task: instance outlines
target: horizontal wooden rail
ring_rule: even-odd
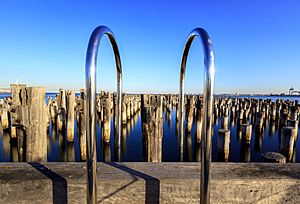
[[[98,203],[199,203],[200,189],[200,163],[144,163],[126,162],[124,163],[98,163]],[[300,203],[300,164],[242,163],[212,163],[211,199],[212,203]],[[86,167],[85,163],[0,163],[0,203],[86,203]]]

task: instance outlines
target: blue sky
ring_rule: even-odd
[[[44,86],[49,90],[56,90],[60,87],[77,90],[85,85],[84,71],[86,51],[89,38],[94,28],[100,25],[108,25],[115,34],[120,51],[123,69],[124,91],[133,92],[178,92],[179,69],[183,48],[189,32],[196,27],[202,27],[207,30],[213,41],[216,62],[215,93],[275,93],[286,92],[290,86],[300,91],[300,4],[299,0],[284,1],[280,0],[236,0],[216,1],[166,0],[106,1],[81,1],[77,0],[55,1],[32,0],[2,1],[0,3],[0,87],[8,87],[10,83],[19,82],[34,86]],[[104,38],[101,42],[98,59],[98,89],[114,90],[116,86],[114,57],[108,40]],[[192,93],[202,93],[203,85],[203,55],[200,41],[196,40],[192,46],[188,60],[186,76],[186,91]]]

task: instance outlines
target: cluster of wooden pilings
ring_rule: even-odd
[[[178,95],[170,94],[158,95],[145,94],[141,95],[142,125],[143,153],[144,161],[153,162],[162,162],[162,150],[163,128],[163,122],[164,118],[165,118],[170,128],[172,127],[172,111],[174,107],[176,110],[176,133],[179,137],[179,100]],[[192,142],[191,135],[193,123],[197,124],[195,134],[196,139],[200,144],[201,140],[202,116],[202,100],[200,96],[187,95],[185,102],[186,118],[185,116],[186,124],[185,129],[187,145],[191,148],[189,148],[191,151]],[[179,139],[179,161],[183,161],[184,145],[184,139],[182,134]],[[192,153],[188,150],[188,155],[189,160],[192,160]],[[200,161],[200,154],[195,160]]]
[[[228,160],[229,151],[230,135],[229,126],[233,127],[236,122],[237,128],[237,135],[242,142],[243,156],[245,161],[250,161],[250,147],[252,135],[253,135],[252,130],[254,130],[257,142],[256,148],[260,151],[263,133],[268,125],[270,125],[269,130],[271,134],[274,134],[276,128],[278,128],[279,134],[279,143],[280,145],[279,152],[285,156],[288,162],[292,161],[293,155],[295,152],[295,142],[297,139],[298,131],[299,111],[300,107],[297,100],[293,102],[288,100],[285,101],[281,100],[277,100],[273,102],[269,99],[264,100],[260,99],[246,98],[217,98],[214,103],[214,119],[216,124],[219,116],[221,119],[221,128],[218,132],[218,151],[224,155],[223,157],[224,161]],[[271,158],[265,158],[268,162]],[[281,163],[284,159],[277,161]],[[271,154],[275,156],[279,154]]]
[[[66,142],[74,142],[74,122],[76,122],[77,132],[79,137],[80,149],[80,158],[82,161],[86,160],[86,109],[85,111],[86,97],[83,89],[80,90],[80,94],[76,97],[73,91],[67,91],[60,89],[59,93],[52,101],[49,97],[48,102],[49,112],[52,117],[51,118],[53,124],[59,124],[57,131],[66,131]],[[103,159],[108,162],[111,161],[110,143],[113,142],[114,144],[117,142],[115,134],[115,140],[111,142],[111,134],[116,132],[117,108],[117,92],[112,93],[101,91],[96,98],[96,110],[97,112],[96,119],[101,128],[103,153]],[[123,96],[122,109],[122,144],[126,142],[126,135],[129,135],[131,127],[136,120],[136,116],[140,109],[140,97],[135,95],[126,95],[124,92]],[[121,159],[121,151],[116,150],[115,160],[120,161]],[[67,104],[66,108],[59,106],[59,104]],[[124,149],[123,154],[126,150],[126,144],[122,146]],[[73,104],[73,107],[68,106],[68,104]],[[67,102],[63,102],[62,98]]]
[[[69,144],[74,143],[75,130],[78,136],[80,148],[80,160],[84,161],[86,158],[86,112],[85,108],[86,100],[85,91],[81,89],[79,95],[75,95],[75,91],[59,89],[58,94],[53,98],[49,96],[46,104],[46,93],[45,88],[39,87],[28,87],[24,84],[11,84],[11,96],[0,100],[1,125],[4,132],[9,134],[10,142],[14,147],[14,151],[17,152],[12,160],[15,161],[21,161],[34,162],[47,161],[47,133],[51,125],[52,130],[63,136],[63,141]],[[109,146],[111,135],[111,123],[116,129],[117,104],[117,94],[103,91],[97,95],[97,120],[101,127],[102,133],[103,147]],[[126,135],[129,135],[131,129],[137,120],[137,116],[140,109],[140,95],[129,95],[123,94],[122,113],[122,139],[126,140]],[[104,157],[109,161],[111,156]],[[107,153],[111,154],[109,150],[103,153]],[[126,145],[123,145],[123,146],[126,151]]]
[[[11,96],[0,100],[0,112],[1,124],[4,131],[9,133],[11,142],[16,148],[17,156],[12,160],[17,161],[47,161],[47,131],[51,125],[52,130],[61,133],[68,144],[73,144],[76,131],[78,136],[80,147],[80,160],[84,161],[86,157],[86,112],[85,108],[86,98],[83,88],[76,96],[74,91],[60,89],[58,93],[54,98],[48,97],[47,104],[45,98],[45,88],[39,87],[28,87],[22,84],[11,84]],[[249,98],[217,97],[214,101],[213,125],[219,127],[217,137],[218,160],[228,161],[230,149],[230,131],[236,125],[236,135],[241,140],[243,161],[250,161],[250,145],[255,134],[255,147],[260,151],[264,131],[268,125],[271,135],[278,129],[279,135],[279,151],[289,162],[293,160],[295,152],[295,144],[298,136],[299,112],[300,107],[298,101],[280,100],[275,101]],[[176,131],[179,136],[179,96],[174,94],[162,94],[158,95],[148,94],[122,94],[121,131],[122,155],[126,154],[126,138],[137,121],[141,109],[143,153],[144,160],[151,162],[162,162],[163,121],[165,117],[169,127],[172,127],[172,110],[176,110]],[[115,133],[117,112],[117,93],[103,92],[97,95],[97,120],[101,126],[104,161],[111,161],[109,144],[117,140],[111,141],[111,134]],[[203,114],[203,98],[199,95],[186,95],[184,107],[185,113],[184,117],[185,121],[184,125],[185,138],[179,138],[179,160],[183,161],[184,139],[188,147],[192,145],[191,132],[195,133],[194,138],[196,145],[200,146],[203,128],[202,122]],[[121,151],[116,150],[115,160],[121,161]],[[192,153],[187,151],[188,160],[192,160]],[[200,161],[200,154],[196,153],[196,161]]]
[[[236,134],[241,142],[241,153],[242,161],[250,161],[250,145],[253,141],[252,136],[255,135],[255,148],[260,151],[262,143],[262,137],[267,126],[270,125],[269,130],[273,135],[278,128],[279,136],[279,143],[280,145],[278,153],[283,154],[267,154],[281,158],[265,158],[265,161],[271,161],[282,162],[286,160],[288,162],[292,161],[295,150],[295,145],[298,133],[299,109],[298,101],[280,100],[273,102],[269,99],[261,100],[263,99],[245,98],[217,97],[214,101],[214,125],[219,127],[217,137],[218,160],[223,161],[228,161],[230,148],[230,129],[236,125]],[[142,113],[144,153],[144,157],[146,161],[161,161],[161,150],[162,130],[161,121],[163,112],[168,123],[171,127],[171,114],[173,107],[176,109],[176,125],[177,135],[179,135],[179,100],[178,95],[142,95]],[[183,140],[185,139],[187,147],[192,145],[191,138],[192,129],[194,126],[195,138],[196,143],[200,144],[203,130],[202,124],[203,112],[203,97],[199,95],[186,95],[184,107],[185,113],[185,132],[185,138],[181,138],[179,142],[180,161],[183,161]],[[192,153],[187,151],[188,160],[192,160]],[[196,161],[200,161],[200,154],[196,153]],[[220,120],[220,125],[217,124]]]

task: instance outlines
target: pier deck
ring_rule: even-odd
[[[98,163],[98,203],[199,203],[199,199],[200,163],[162,163],[126,162],[124,163]],[[300,164],[242,163],[212,163],[211,198],[212,203],[300,203]],[[86,170],[85,163],[0,163],[0,203],[86,203]]]

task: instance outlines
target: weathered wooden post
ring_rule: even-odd
[[[126,109],[127,111],[126,107],[127,109],[126,102],[126,95],[124,92],[122,95],[122,125],[125,125],[127,120],[127,115],[126,114],[127,112]]]
[[[162,107],[162,101],[161,96],[155,95],[157,96],[151,95],[152,96],[142,95],[142,130],[142,134],[145,151],[145,157],[148,162],[161,162],[162,160],[162,141],[163,131],[162,124],[163,126]]]
[[[2,125],[3,130],[4,130],[8,129],[12,140],[11,141],[17,137],[17,133],[16,126],[13,126],[12,123],[10,115],[10,111],[15,112],[15,107],[20,105],[27,99],[24,97],[25,89],[26,85],[22,84],[12,84],[10,85],[11,89],[11,94],[12,98],[11,103],[12,101],[12,106],[9,106],[6,100],[6,104],[4,104],[4,110],[5,112],[2,119],[5,125],[4,124],[4,128]],[[22,98],[23,96],[23,100]]]
[[[85,161],[86,159],[86,95],[84,89],[80,89],[80,96],[78,100],[77,106],[79,113],[79,131],[80,149],[80,157],[82,161]]]
[[[282,127],[283,127],[287,125],[287,122],[289,118],[288,113],[283,110],[282,109],[280,116],[280,123],[279,123],[281,128]]]
[[[55,101],[49,100],[51,101],[48,101],[49,110],[50,114],[50,119],[51,117],[52,124],[56,123],[57,113],[57,103],[56,105]]]
[[[58,108],[57,123],[57,127],[58,131],[63,131],[65,129],[66,115],[66,93],[63,89],[59,89],[58,104]]]
[[[298,116],[299,114],[298,107],[294,106],[291,106],[290,111],[291,115],[290,113],[290,119],[293,120],[298,121]]]
[[[165,113],[165,117],[167,121],[168,127],[171,128],[172,128],[172,118],[171,114],[172,116],[171,112],[169,112],[167,107],[166,106],[166,111],[163,113]]]
[[[176,106],[176,123],[178,123],[179,119],[180,111],[179,107],[179,103],[177,101]]]
[[[25,157],[27,162],[36,162],[47,161],[47,107],[45,103],[45,88],[35,87],[27,87],[26,90],[26,105],[21,105],[14,108],[16,111],[11,112],[12,120],[12,124],[16,126],[20,126],[24,127],[26,132],[25,141]]]
[[[287,125],[292,127],[295,128],[295,132],[296,130],[295,135],[295,140],[297,140],[298,134],[298,120],[292,120],[288,119],[287,121]]]
[[[292,159],[294,149],[294,145],[296,134],[296,129],[294,127],[288,126],[283,126],[281,130],[281,149],[282,149],[284,154],[287,159],[287,161],[291,161]]]
[[[134,114],[134,99],[135,98],[131,97],[130,104],[130,117],[132,118]]]
[[[252,125],[250,124],[242,124],[242,136],[243,140],[246,144],[250,144],[251,140],[252,132]]]
[[[129,99],[128,94],[127,96],[126,110],[127,112],[126,111],[127,116],[127,120],[130,121],[131,116],[130,111],[131,111],[130,106],[130,97]]]
[[[103,141],[107,143],[111,142],[110,141],[110,136],[111,130],[110,126],[111,118],[111,106],[110,108],[111,100],[111,96],[109,92],[102,98],[103,113],[103,117],[102,132]]]
[[[242,125],[244,116],[244,110],[243,109],[239,109],[237,112],[237,125],[240,126]]]
[[[118,105],[117,101],[118,95],[117,97],[117,92],[113,92],[113,98],[112,100],[113,104],[112,108],[113,107],[112,109],[114,118],[114,126],[115,128],[117,124],[116,123],[118,116],[117,118],[118,112]]]
[[[135,99],[135,105],[134,110],[135,108],[135,114],[137,114],[139,110],[139,104],[138,106],[139,102],[139,98],[137,96]]]
[[[11,123],[16,129],[17,145],[19,160],[20,161],[22,162],[26,160],[25,155],[23,154],[25,143],[24,139],[25,135],[25,127],[27,126],[28,122],[28,115],[27,110],[25,106],[27,102],[26,101],[26,85],[24,84],[11,84],[10,87],[11,87],[12,105],[12,106],[10,110],[11,114]],[[15,121],[14,117],[18,116],[17,117],[19,116],[19,120]],[[21,117],[22,118],[26,119],[26,121],[21,121]],[[15,122],[19,122],[20,123],[15,123]]]
[[[4,103],[2,108],[1,117],[1,123],[3,130],[9,130],[9,118],[8,116],[9,112],[9,108],[7,104],[5,103]]]
[[[230,136],[230,131],[227,129],[219,129],[218,132],[218,154],[221,155],[222,160],[224,161],[228,161],[229,153]]]
[[[66,101],[67,119],[67,136],[66,140],[69,142],[73,142],[74,140],[74,129],[75,115],[75,111],[74,107],[75,103],[75,95],[74,91],[66,91]]]
[[[190,95],[190,97],[189,95],[187,100],[186,115],[186,130],[189,134],[191,131],[193,123],[194,107],[194,96]]]
[[[236,115],[236,112],[235,101],[232,101],[232,103],[230,109],[230,127],[234,127]]]
[[[272,103],[271,108],[271,117],[270,115],[271,121],[275,121],[276,119],[276,109],[277,111],[276,104],[274,103]]]
[[[217,126],[218,123],[219,111],[218,105],[215,105],[213,111],[214,118],[214,122]]]
[[[264,114],[265,116],[264,112],[257,112],[255,116],[255,127],[257,131],[261,131],[262,127],[263,127],[264,119]]]
[[[45,88],[35,87],[26,88],[27,92],[27,101],[28,111],[29,125],[26,129],[26,161],[32,162],[43,161],[47,161],[47,120],[45,98]]]
[[[221,117],[221,128],[224,129],[228,129],[229,116],[228,118],[228,116],[225,116]]]

